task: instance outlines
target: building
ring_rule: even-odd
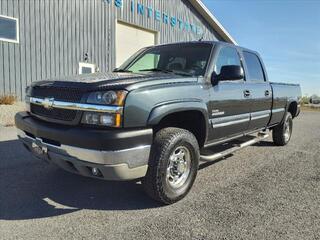
[[[236,44],[233,39],[217,20],[203,4],[200,0],[0,0],[0,95],[13,94],[20,98],[24,98],[24,88],[32,82],[56,76],[80,74],[96,71],[111,71],[140,48],[150,45],[203,39],[208,40],[219,40]]]

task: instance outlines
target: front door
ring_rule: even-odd
[[[246,83],[243,78],[242,80],[226,81],[221,81],[210,89],[209,118],[211,127],[209,133],[209,143],[219,141],[239,135],[247,131],[250,120],[249,96],[245,97]],[[217,76],[220,72],[222,66],[233,65],[242,66],[237,48],[221,46],[216,55],[214,70]]]

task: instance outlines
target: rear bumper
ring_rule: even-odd
[[[39,158],[52,162],[65,170],[86,176],[109,180],[130,180],[140,178],[145,176],[148,166],[148,162],[152,138],[152,130],[145,129],[143,130],[134,130],[134,132],[120,130],[121,134],[116,130],[97,130],[82,128],[71,128],[65,129],[63,137],[59,138],[60,130],[59,126],[55,126],[41,122],[32,118],[27,114],[23,113],[18,113],[15,118],[18,131],[18,136],[26,148]],[[70,140],[69,131],[71,131],[71,135],[87,139],[87,135],[100,145],[103,144],[102,149],[90,148],[93,142],[88,142],[87,148],[83,146],[87,143],[83,141],[78,147],[76,143],[80,141],[79,140],[73,145],[66,144],[65,138]],[[125,148],[119,149],[119,145],[115,148],[112,147],[119,142],[128,142]],[[93,168],[98,171],[98,175],[94,174]],[[107,145],[109,141],[113,141],[112,145]],[[131,135],[139,135],[136,138]],[[139,142],[139,138],[145,140]],[[103,142],[106,138],[108,141]]]

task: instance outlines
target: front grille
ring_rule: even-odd
[[[53,87],[40,87],[34,86],[36,87],[33,87],[31,95],[34,97],[45,98],[53,98],[56,100],[70,102],[80,102],[83,95],[83,92],[77,90],[65,88]]]
[[[58,120],[63,121],[73,121],[76,117],[77,113],[78,112],[74,110],[58,109],[54,108],[50,109],[47,109],[42,106],[31,104],[30,107],[31,112],[36,115],[44,117]]]
[[[31,95],[33,97],[45,99],[43,98],[54,98],[54,100],[58,101],[71,102],[80,103],[83,96],[84,92],[79,89],[63,87],[55,85],[56,86],[35,86],[32,88]],[[30,107],[31,113],[37,116],[47,118],[46,120],[50,121],[50,119],[55,120],[66,122],[71,122],[75,120],[77,116],[78,111],[73,110],[59,109],[55,108],[47,109],[42,106],[31,104]]]

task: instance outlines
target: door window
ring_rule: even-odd
[[[255,81],[264,82],[265,80],[263,70],[259,59],[255,54],[247,52],[243,52],[244,58],[248,69],[247,78],[250,81]]]
[[[220,50],[214,69],[216,74],[219,75],[222,67],[225,66],[234,65],[241,66],[240,58],[236,49],[231,47],[225,47]]]

